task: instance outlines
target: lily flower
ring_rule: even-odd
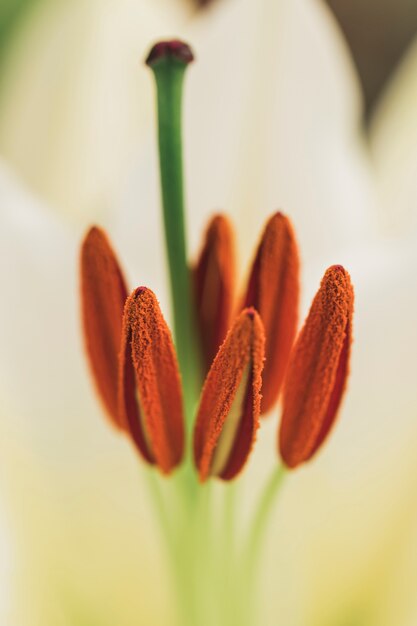
[[[414,373],[416,300],[412,286],[416,268],[412,231],[387,242],[374,221],[381,182],[395,189],[403,171],[396,162],[384,169],[384,180],[375,179],[367,147],[359,130],[360,96],[354,70],[341,38],[325,8],[311,2],[271,3],[261,19],[266,3],[231,2],[215,5],[205,20],[180,35],[191,36],[205,69],[190,76],[190,103],[186,137],[186,163],[189,174],[190,236],[194,250],[211,208],[224,205],[239,228],[239,259],[245,260],[253,242],[253,233],[265,220],[264,213],[279,205],[291,214],[303,254],[303,311],[316,288],[322,269],[340,258],[354,276],[358,314],[356,318],[354,362],[342,419],[330,445],[305,472],[301,468],[283,496],[276,518],[283,532],[270,532],[262,572],[263,623],[275,623],[278,613],[285,624],[338,624],[347,622],[384,625],[413,623],[412,590],[416,574],[408,540],[411,534],[415,467],[415,400]],[[61,207],[34,198],[3,161],[0,171],[2,202],[0,237],[3,256],[13,261],[0,265],[4,299],[13,306],[1,307],[1,468],[2,494],[9,504],[11,539],[15,538],[19,589],[27,591],[27,607],[19,603],[7,623],[116,623],[129,626],[138,620],[158,624],[172,624],[172,606],[163,579],[165,568],[153,522],[148,516],[147,497],[134,454],[102,424],[86,376],[79,337],[75,267],[80,236],[99,209],[89,206],[78,214],[81,228],[58,216]],[[124,194],[116,195],[115,211],[103,211],[103,221],[123,254],[128,273],[140,267],[139,284],[153,284],[166,311],[166,291],[155,255],[161,248],[153,170],[146,145]],[[253,471],[243,474],[244,517],[265,464],[276,465],[276,423],[263,419],[252,461]],[[21,119],[15,90],[4,90],[10,124],[9,146]],[[388,163],[387,143],[380,142],[383,118],[372,139],[380,160]],[[391,220],[401,213],[403,197],[389,204]],[[395,105],[390,113],[408,127],[401,105]],[[230,47],[230,29],[245,46]],[[53,186],[53,172],[43,168],[45,184]],[[67,190],[78,193],[69,167]],[[140,42],[132,54],[135,65],[143,46]],[[138,212],[139,197],[150,211]],[[68,154],[81,156],[75,145]],[[133,219],[126,229],[126,213]],[[29,82],[21,79],[22,93]]]

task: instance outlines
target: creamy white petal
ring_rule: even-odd
[[[190,69],[186,101],[186,140],[191,232],[200,231],[209,211],[221,208],[231,213],[239,229],[242,257],[246,259],[249,246],[253,246],[266,215],[280,207],[294,219],[306,263],[320,255],[324,262],[332,262],[339,248],[352,240],[358,241],[369,235],[374,207],[374,190],[366,151],[360,128],[362,106],[357,77],[336,24],[322,3],[302,0],[261,0],[255,3],[248,0],[229,0],[221,12],[215,12],[188,36],[196,48],[198,62]]]
[[[190,69],[187,109],[187,158],[190,222],[193,248],[207,212],[220,206],[232,212],[246,253],[266,213],[280,205],[295,219],[304,259],[311,264],[306,276],[305,308],[326,264],[336,261],[346,263],[357,290],[354,360],[349,395],[333,437],[316,463],[293,479],[276,520],[281,533],[271,539],[265,587],[265,608],[271,612],[270,624],[278,613],[286,617],[285,626],[326,622],[378,568],[374,556],[384,549],[397,522],[396,511],[408,509],[409,473],[414,470],[415,412],[414,372],[416,297],[411,287],[416,270],[412,246],[373,242],[369,235],[374,191],[358,126],[360,111],[354,76],[333,24],[317,2],[277,3],[277,19],[269,12],[274,3],[229,0],[222,11],[212,11],[206,23],[189,32],[201,62]],[[76,272],[79,229],[71,230],[30,197],[4,172],[0,184],[7,210],[0,213],[0,244],[11,264],[0,267],[0,277],[8,305],[0,310],[0,339],[5,348],[0,360],[1,430],[11,444],[1,462],[15,470],[11,483],[16,487],[13,503],[21,518],[19,529],[33,563],[44,562],[40,586],[46,598],[49,583],[64,604],[62,588],[88,607],[99,606],[104,596],[103,613],[123,626],[134,623],[127,611],[143,614],[135,602],[145,602],[145,614],[156,601],[149,580],[139,599],[134,593],[145,558],[150,582],[159,563],[149,564],[155,551],[147,545],[150,526],[134,454],[105,424],[91,392],[79,337]],[[154,141],[150,130],[123,195],[118,188],[119,210],[105,219],[135,285],[145,282],[163,294],[162,248]],[[252,494],[257,477],[276,461],[274,422],[264,425],[253,465],[244,478]],[[53,577],[59,563],[67,568],[65,579]],[[50,608],[54,625],[64,605]],[[123,584],[111,587],[124,567]],[[107,572],[104,558],[111,560],[113,571]]]
[[[0,496],[0,620],[4,623],[11,623],[12,601],[13,586],[15,570],[15,537],[12,531],[10,522],[6,506]]]
[[[172,3],[162,0],[74,0],[70,2],[39,3],[26,22],[9,54],[1,87],[0,145],[2,153],[19,171],[32,188],[58,210],[74,218],[89,215],[91,220],[114,208],[118,193],[125,183],[125,172],[148,124],[153,95],[146,73],[140,71],[143,57],[154,40],[171,34],[185,18],[182,2]]]
[[[417,103],[417,38],[412,45],[381,98],[372,119],[370,138],[375,167],[375,172],[380,191],[381,208],[380,221],[384,232],[391,236],[404,235],[411,232],[417,233],[417,127],[415,122]]]
[[[160,562],[155,541],[157,535],[140,470],[142,465],[132,447],[109,426],[94,395],[83,354],[78,311],[78,247],[81,233],[66,226],[43,205],[23,190],[14,176],[2,166],[0,173],[0,248],[3,254],[0,269],[1,300],[0,315],[0,342],[2,346],[0,361],[0,461],[1,493],[13,514],[11,526],[15,534],[18,623],[27,626],[42,622],[67,625],[82,619],[89,623],[133,625],[138,614],[150,622],[168,619],[164,612],[170,610],[169,599],[161,603],[160,596],[170,587],[160,579],[166,569]],[[22,593],[28,601],[21,603]]]
[[[94,2],[87,6],[73,2],[70,9],[58,5],[52,13],[44,12],[25,35],[15,53],[3,94],[0,140],[5,153],[35,187],[56,206],[74,215],[103,216],[120,206],[120,196],[132,167],[132,157],[148,121],[154,95],[148,72],[138,64],[151,39],[172,33],[191,39],[199,62],[190,70],[186,99],[186,151],[189,183],[190,230],[194,245],[208,212],[221,207],[230,211],[238,222],[245,216],[241,247],[243,258],[266,214],[280,207],[294,217],[307,260],[319,250],[328,257],[350,237],[360,238],[367,226],[374,199],[359,129],[361,106],[357,83],[348,54],[333,21],[323,7],[316,1],[232,0],[221,3],[189,26],[184,26],[184,12],[158,12],[147,3],[124,0],[120,2]],[[147,181],[138,171],[139,186]]]

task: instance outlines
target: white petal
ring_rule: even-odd
[[[19,623],[30,626],[40,622],[68,625],[82,619],[90,623],[131,625],[138,614],[149,623],[170,606],[158,596],[169,587],[160,581],[162,567],[157,556],[155,527],[140,470],[141,464],[132,446],[109,426],[94,395],[83,354],[78,311],[78,252],[80,233],[68,228],[44,206],[23,190],[14,176],[3,167],[0,171],[0,248],[3,254],[0,269],[1,302],[0,313],[0,458],[1,494],[7,501],[13,514],[12,525],[17,546],[16,566],[17,600],[24,594],[28,601],[19,604]],[[141,586],[146,586],[146,594],[136,593]]]
[[[176,31],[178,23],[184,16],[181,10],[175,10],[164,0],[73,0],[68,3],[40,3],[10,52],[1,91],[0,143],[2,151],[35,190],[57,209],[74,217],[88,216],[93,219],[114,207],[118,192],[125,182],[125,172],[147,126],[153,102],[153,92],[148,73],[141,66],[144,57],[153,40]]]
[[[212,12],[210,23],[204,22],[199,30],[189,32],[199,60],[190,70],[186,102],[186,139],[190,221],[201,229],[208,212],[220,208],[232,213],[239,231],[242,251],[253,246],[266,215],[280,207],[294,219],[306,263],[319,256],[332,262],[339,248],[352,240],[357,241],[368,235],[374,200],[374,193],[366,150],[360,130],[361,102],[357,79],[345,46],[335,23],[324,6],[314,1],[229,0],[222,12]]]
[[[402,235],[412,232],[417,233],[417,127],[415,122],[417,103],[417,38],[379,101],[372,122],[370,138],[375,165],[375,169],[380,191],[381,205],[383,210],[380,214],[380,220],[384,231],[390,235]]]
[[[395,518],[392,501],[406,510],[409,484],[405,480],[413,467],[415,431],[414,358],[417,348],[414,330],[417,306],[411,286],[416,270],[413,254],[399,246],[389,250],[379,244],[354,247],[368,237],[374,192],[358,126],[360,108],[355,80],[344,50],[324,9],[314,2],[267,3],[229,0],[222,11],[209,13],[208,22],[190,34],[202,62],[190,69],[187,133],[190,227],[194,245],[208,211],[219,206],[232,211],[245,249],[254,241],[265,215],[279,205],[294,218],[305,260],[312,263],[307,293],[315,287],[324,265],[337,260],[347,264],[357,289],[357,325],[351,388],[338,428],[316,465],[301,475],[283,504],[282,533],[270,551],[273,566],[268,597],[275,598],[287,625],[310,623],[311,616],[329,615],[369,572],[365,566],[384,545]],[[0,248],[9,262],[0,267],[0,281],[4,306],[0,307],[0,344],[5,347],[0,358],[1,441],[0,463],[10,471],[15,509],[24,548],[35,564],[43,563],[41,582],[46,598],[53,588],[59,598],[63,588],[92,607],[104,600],[103,613],[129,625],[129,611],[142,616],[156,600],[152,595],[155,586],[145,581],[146,595],[134,592],[144,568],[151,580],[159,563],[151,565],[152,548],[147,547],[150,525],[134,454],[106,425],[91,393],[79,337],[76,270],[79,233],[53,217],[51,210],[34,202],[8,174],[0,173],[0,196],[6,210],[0,212]],[[139,272],[132,281],[162,284],[160,219],[155,160],[148,134],[138,166],[139,176],[124,197],[121,209],[107,219],[129,264]],[[46,159],[60,183],[52,191],[68,209],[79,202],[88,210],[99,203],[96,190],[104,188],[103,198],[119,197],[121,186],[110,166],[102,167],[89,188],[73,189],[68,181],[83,180],[85,163],[77,170],[78,145],[75,141],[67,181],[59,160]],[[267,428],[270,463],[275,461],[274,430]],[[280,594],[276,594],[277,560],[283,563]],[[66,571],[66,578],[56,580],[57,563]],[[120,154],[116,146],[110,161],[116,168]],[[96,143],[107,154],[111,140]],[[261,11],[278,6],[277,17]],[[113,570],[109,573],[103,560],[110,558]],[[254,475],[247,474],[252,493]],[[49,623],[57,622],[58,607]],[[333,576],[335,562],[341,575]],[[276,617],[274,600],[268,602]]]

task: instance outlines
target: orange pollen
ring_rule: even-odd
[[[133,292],[126,302],[123,319],[123,332],[119,366],[119,404],[120,418],[126,426],[142,456],[150,463],[156,463],[163,473],[168,474],[179,464],[183,456],[184,442],[184,427],[181,385],[178,365],[170,331],[162,315],[156,298],[152,291],[144,287],[140,287]]]
[[[232,227],[228,219],[222,215],[216,215],[210,222],[205,235],[205,240],[193,273],[196,311],[197,321],[205,367],[208,370],[220,346],[226,335],[231,319],[235,278],[234,249],[234,239]]]
[[[264,324],[266,340],[265,351],[266,360],[263,373],[262,400],[261,413],[267,413],[277,400],[281,389],[297,329],[299,294],[299,255],[293,228],[289,218],[278,212],[271,217],[267,223],[255,256],[244,301],[244,307],[252,306],[258,311]]]
[[[202,393],[194,433],[194,457],[201,481],[205,481],[210,475],[215,475],[224,480],[230,480],[238,474],[246,462],[253,445],[259,423],[261,392],[261,376],[264,358],[264,332],[261,319],[254,309],[245,309],[237,318],[220,348],[207,376]]]
[[[97,390],[106,410],[115,426],[121,428],[118,411],[117,392],[118,358],[122,332],[122,321],[124,305],[127,297],[127,291],[124,279],[115,254],[104,231],[96,227],[92,227],[86,235],[82,244],[80,264],[81,282],[81,303],[84,338],[88,359]]]
[[[352,325],[354,294],[349,275],[342,266],[334,265],[327,270],[312,304],[310,311],[292,353],[284,385],[282,420],[279,435],[279,446],[283,461],[289,468],[293,468],[309,460],[315,454],[327,437],[334,423],[344,392],[348,373],[352,336]]]

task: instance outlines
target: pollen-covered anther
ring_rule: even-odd
[[[220,348],[208,374],[203,389],[194,434],[194,458],[201,482],[213,475],[225,480],[233,479],[240,471],[247,460],[256,436],[259,420],[262,381],[261,376],[264,358],[264,331],[260,317],[254,309],[245,309],[237,318]]]
[[[119,366],[119,404],[120,418],[125,425],[141,454],[150,463],[156,463],[163,473],[169,474],[182,460],[184,444],[184,429],[182,395],[179,370],[171,334],[161,312],[156,298],[152,291],[144,287],[140,287],[133,292],[126,302],[123,319],[123,332]]]
[[[97,227],[92,227],[86,235],[82,244],[80,264],[81,282],[81,301],[84,338],[88,359],[94,380],[100,397],[114,425],[122,428],[119,418],[117,395],[118,358],[122,333],[122,322],[124,306],[127,296],[127,291],[124,279],[115,254],[104,231]]]
[[[341,402],[347,379],[352,335],[352,321],[354,296],[349,274],[341,265],[331,267],[326,271],[303,328],[293,350],[284,386],[283,399],[283,413],[279,436],[279,445],[282,458],[287,467],[293,468],[309,460],[318,450],[328,435],[333,425]]]
[[[264,324],[266,340],[265,351],[265,364],[263,376],[261,413],[267,413],[277,400],[284,378],[297,327],[299,294],[299,256],[293,228],[289,219],[279,212],[271,217],[267,223],[257,250],[251,271],[243,306],[253,306],[259,313]]]
[[[234,241],[232,226],[226,217],[220,214],[214,216],[208,225],[203,246],[193,272],[193,282],[197,322],[205,368],[207,372],[218,350],[226,335],[231,319],[235,278]]]

